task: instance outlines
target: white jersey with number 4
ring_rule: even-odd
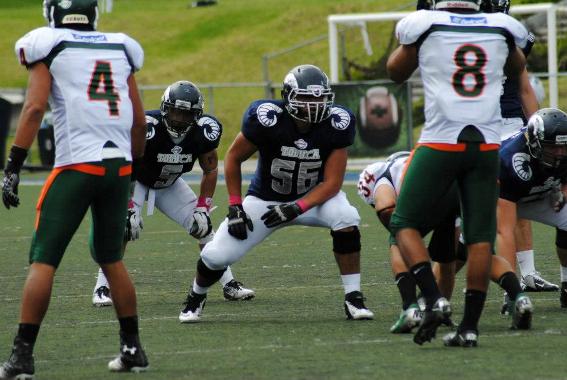
[[[503,13],[471,13],[465,14],[442,11],[428,11],[422,10],[410,14],[398,23],[396,29],[397,38],[402,45],[417,44],[419,64],[425,91],[425,123],[419,143],[456,143],[461,130],[468,125],[475,125],[482,133],[486,143],[500,144],[500,130],[502,126],[500,106],[500,99],[504,74],[503,69],[509,54],[516,46],[523,48],[527,42],[528,32],[520,22]]]
[[[102,147],[109,141],[115,144],[122,152],[127,160],[131,160],[131,143],[130,132],[133,121],[133,114],[127,81],[129,76],[142,67],[144,57],[142,48],[136,41],[122,33],[109,33],[42,27],[30,32],[16,42],[15,49],[22,65],[28,66],[40,61],[46,64],[52,76],[51,94],[49,101],[53,116],[56,151],[55,167],[78,163],[102,161]]]

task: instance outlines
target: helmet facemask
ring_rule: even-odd
[[[178,138],[182,137],[187,133],[196,125],[203,112],[202,108],[196,107],[192,107],[191,103],[181,100],[176,100],[175,103],[164,101],[161,108],[164,123],[169,134],[174,138]]]
[[[319,123],[328,118],[334,103],[334,94],[331,89],[318,85],[309,85],[306,89],[292,88],[287,95],[286,108],[292,117],[298,120],[313,124]]]
[[[540,164],[547,172],[552,173],[554,177],[559,178],[565,176],[567,173],[567,145],[558,145],[553,143],[545,142],[541,142],[541,153]]]

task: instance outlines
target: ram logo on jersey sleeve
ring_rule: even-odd
[[[335,129],[340,130],[345,130],[350,124],[351,118],[348,112],[341,108],[337,107],[333,107],[331,111],[331,124]]]
[[[219,137],[221,133],[221,128],[217,122],[217,121],[209,117],[205,116],[198,120],[197,124],[203,128],[203,132],[206,139],[210,141],[216,141]]]
[[[278,121],[278,115],[282,113],[283,109],[276,105],[272,103],[263,103],[258,106],[256,113],[257,113],[257,117],[259,121],[263,126],[267,127],[271,127],[275,125]]]
[[[533,174],[532,170],[529,164],[530,162],[530,155],[526,153],[520,152],[512,155],[512,165],[514,170],[519,178],[524,181],[528,181],[532,178]]]

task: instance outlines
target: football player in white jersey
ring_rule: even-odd
[[[111,371],[142,371],[148,368],[148,362],[139,338],[135,289],[123,263],[121,249],[126,217],[132,159],[139,159],[144,152],[145,136],[145,118],[134,75],[143,65],[143,50],[136,41],[122,33],[104,33],[96,31],[98,11],[96,0],[76,0],[70,1],[44,0],[44,14],[50,26],[33,30],[17,41],[15,49],[20,61],[29,71],[28,91],[2,182],[2,196],[5,207],[17,207],[19,203],[18,191],[19,173],[28,150],[35,138],[48,101],[54,117],[56,154],[54,169],[46,181],[38,201],[35,227],[29,257],[30,267],[23,293],[19,327],[10,358],[0,368],[0,379],[32,379],[35,373],[33,350],[40,326],[48,307],[55,273],[67,246],[89,208],[92,212],[91,255],[104,271],[112,287],[115,307],[120,326],[120,354],[107,365]]]
[[[143,226],[142,215],[142,208],[147,199],[147,213],[152,215],[154,206],[185,229],[189,234],[199,240],[200,249],[213,238],[214,232],[209,214],[212,203],[212,197],[216,188],[218,159],[217,150],[222,134],[222,125],[217,119],[210,115],[203,114],[204,100],[200,90],[190,81],[177,81],[165,89],[159,110],[146,111],[147,137],[144,156],[140,164],[135,167],[132,176],[136,179],[128,213],[126,240],[132,241],[139,238]],[[245,288],[242,283],[234,279],[229,266],[220,280],[226,300],[245,300],[253,298],[255,294],[253,290]],[[100,269],[93,295],[93,306],[107,306],[112,304],[109,283]],[[183,173],[191,172],[197,160],[203,172],[200,188],[199,198],[181,177]]]
[[[464,237],[468,251],[467,285],[464,316],[456,332],[443,339],[446,346],[477,346],[479,320],[483,309],[489,282],[492,248],[496,233],[496,214],[498,159],[502,121],[499,103],[504,75],[518,77],[525,67],[525,57],[520,49],[526,45],[528,32],[518,21],[502,13],[479,13],[481,0],[433,1],[433,10],[419,10],[401,20],[395,29],[400,45],[389,57],[387,69],[391,79],[400,83],[406,81],[419,66],[425,90],[425,123],[418,144],[411,157],[390,226],[396,237],[402,254],[426,300],[426,311],[414,338],[414,343],[421,344],[435,337],[437,328],[451,312],[450,304],[440,293],[433,275],[428,253],[419,232],[435,209],[437,203],[456,182],[458,187],[461,204]]]

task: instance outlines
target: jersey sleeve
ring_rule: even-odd
[[[420,10],[410,14],[399,21],[396,26],[396,36],[400,44],[405,45],[416,43],[420,36],[430,28],[431,24],[431,18],[427,16],[431,15],[431,11],[424,10]]]
[[[202,143],[200,147],[201,153],[206,153],[218,148],[221,139],[222,131],[222,125],[219,120],[209,115],[204,115],[198,120],[197,124],[201,131],[202,135]]]
[[[349,110],[342,107],[336,106],[331,109],[330,122],[332,129],[332,134],[331,141],[333,149],[339,149],[347,147],[354,143],[356,132],[356,119],[353,113]]]
[[[283,115],[283,109],[277,104],[271,101],[256,101],[251,104],[244,114],[243,118],[241,131],[244,136],[255,145],[258,146],[262,144],[270,128],[275,127],[279,120]]]
[[[138,71],[142,68],[144,61],[144,52],[141,46],[137,41],[126,35],[124,35],[124,44],[127,56],[129,61],[132,66],[132,72]]]
[[[21,65],[27,66],[40,61],[47,57],[58,42],[58,34],[56,34],[54,29],[47,27],[42,27],[31,31],[18,40],[15,45],[15,53],[19,60]]]
[[[521,49],[525,49],[529,41],[529,34],[530,34],[523,24],[514,18],[508,15],[504,14],[500,14],[505,20],[505,28],[509,31],[513,38],[516,45]]]

